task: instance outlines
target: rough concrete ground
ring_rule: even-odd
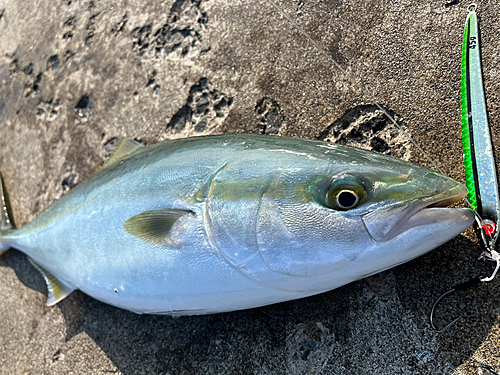
[[[227,132],[276,134],[342,142],[370,148],[428,166],[403,133],[391,128],[374,108],[372,99],[361,93],[266,1],[180,0],[153,1],[69,0],[0,0],[0,163],[18,226],[30,221],[66,191],[91,175],[109,155],[120,137],[127,136],[151,144],[168,138]],[[318,296],[252,310],[209,316],[177,318],[138,315],[103,304],[77,291],[53,308],[45,307],[46,289],[43,279],[20,252],[12,251],[0,258],[0,373],[5,374],[444,374],[496,374],[500,372],[499,281],[451,296],[439,308],[439,324],[460,314],[460,323],[443,335],[432,332],[426,319],[433,301],[456,283],[491,272],[492,264],[477,261],[479,249],[470,231],[427,255],[389,271]],[[380,103],[397,115],[404,127],[447,174],[462,182],[459,95],[461,35],[469,3],[458,0],[279,1],[279,5]],[[500,5],[493,1],[479,1],[485,85],[495,148],[500,148],[499,108],[500,67]]]

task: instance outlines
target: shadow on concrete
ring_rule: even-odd
[[[468,281],[473,278],[490,276],[495,267],[494,262],[477,260],[482,251],[479,245],[462,236],[459,236],[440,248],[395,269],[395,274],[397,278],[397,289],[401,302],[406,310],[414,314],[417,325],[421,328],[427,326],[430,309],[438,297],[447,291],[452,289],[454,285]],[[472,355],[485,339],[489,331],[497,320],[498,310],[498,301],[496,297],[500,292],[498,278],[488,283],[482,283],[473,288],[456,292],[445,297],[436,308],[435,323],[437,327],[444,327],[458,316],[459,320],[454,326],[444,333],[436,335],[441,357],[456,366],[461,364]],[[426,321],[418,318],[425,315]]]

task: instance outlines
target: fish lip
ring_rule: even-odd
[[[464,198],[463,192],[457,187],[452,188],[439,194],[422,198],[416,199],[412,202],[405,202],[396,204],[373,212],[363,216],[362,220],[368,233],[373,240],[377,242],[382,242],[389,241],[407,231],[416,227],[423,226],[427,226],[449,220],[465,221],[465,217],[462,209],[448,207]]]

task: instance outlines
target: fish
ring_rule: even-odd
[[[48,291],[47,305],[54,305],[77,289],[102,302],[140,314],[194,315],[218,313],[251,308],[305,297],[325,292],[408,261],[428,252],[458,235],[472,224],[475,217],[471,209],[447,207],[467,194],[467,188],[450,178],[423,167],[371,151],[314,140],[260,135],[215,135],[172,140],[146,146],[136,141],[124,138],[107,162],[89,179],[79,184],[25,226],[15,229],[4,197],[0,233],[1,252],[14,248],[26,254],[46,279]]]

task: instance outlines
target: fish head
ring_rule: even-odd
[[[428,252],[456,236],[472,224],[474,216],[470,209],[446,207],[466,197],[467,189],[461,184],[429,169],[387,156],[364,150],[321,142],[297,141],[277,145],[251,155],[250,163],[242,153],[239,161],[225,167],[212,182],[207,203],[209,230],[211,241],[223,257],[235,268],[256,282],[269,288],[299,292],[304,296],[335,288],[361,278],[395,266]]]
[[[219,249],[232,264],[257,282],[272,288],[303,292],[310,294],[330,289],[395,266],[428,252],[456,236],[472,224],[474,216],[470,209],[446,207],[466,197],[467,189],[462,184],[429,169],[400,160],[362,150],[335,146],[335,152],[326,159],[310,157],[275,168],[273,177],[264,188],[253,190],[260,199],[251,206],[230,209],[247,218],[224,232],[224,236],[232,233],[232,243]],[[254,233],[245,234],[245,223]]]

